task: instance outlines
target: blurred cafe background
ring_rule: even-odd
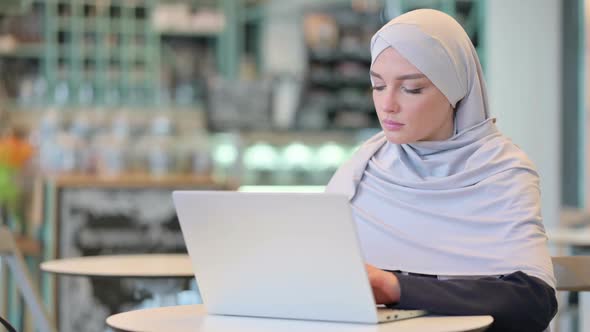
[[[27,263],[27,271],[40,291],[40,298],[61,332],[108,332],[104,319],[113,313],[144,307],[201,302],[196,280],[131,280],[59,276],[39,271],[39,263],[53,259],[98,255],[186,252],[170,196],[174,189],[320,192],[338,167],[351,156],[359,144],[380,130],[369,89],[369,39],[381,25],[400,14],[416,8],[435,8],[451,14],[462,24],[479,52],[488,85],[491,111],[498,119],[498,126],[531,156],[541,173],[544,217],[546,227],[583,227],[590,222],[586,211],[589,202],[587,112],[589,102],[587,62],[588,4],[583,0],[73,0],[0,0],[0,223],[10,229]],[[0,314],[22,331],[36,331],[33,316],[17,289],[14,277],[4,265],[0,265]],[[560,331],[584,331],[578,322],[579,311],[569,310],[554,329]],[[579,299],[574,294],[561,300],[575,309]],[[575,249],[582,253],[589,247],[579,246]]]

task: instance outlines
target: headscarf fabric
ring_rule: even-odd
[[[476,51],[464,30],[451,16],[435,10],[419,9],[399,16],[382,27],[371,39],[372,63],[388,47],[393,48],[428,77],[446,97],[455,110],[454,135],[444,141],[420,141],[407,144],[395,144],[388,141],[382,132],[365,142],[347,163],[336,172],[327,187],[327,192],[346,194],[350,200],[364,256],[367,262],[383,269],[449,276],[478,276],[501,275],[521,271],[541,279],[553,287],[555,282],[541,215],[539,177],[535,167],[524,152],[498,131],[488,109],[486,88],[480,63]]]

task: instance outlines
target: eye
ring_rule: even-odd
[[[411,94],[420,94],[422,92],[423,88],[410,89],[403,87],[402,86],[402,91]]]
[[[382,91],[385,89],[385,86],[372,86],[371,88],[373,89],[371,90]]]

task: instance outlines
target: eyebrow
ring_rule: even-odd
[[[419,73],[415,73],[411,74],[408,74],[399,76],[394,79],[398,80],[402,80],[417,79],[427,77],[423,74]],[[371,70],[369,75],[382,79],[384,78],[380,75]]]

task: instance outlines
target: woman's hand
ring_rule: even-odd
[[[365,264],[376,303],[377,304],[391,304],[399,302],[400,296],[400,286],[397,277],[392,273],[381,270],[369,264]]]

